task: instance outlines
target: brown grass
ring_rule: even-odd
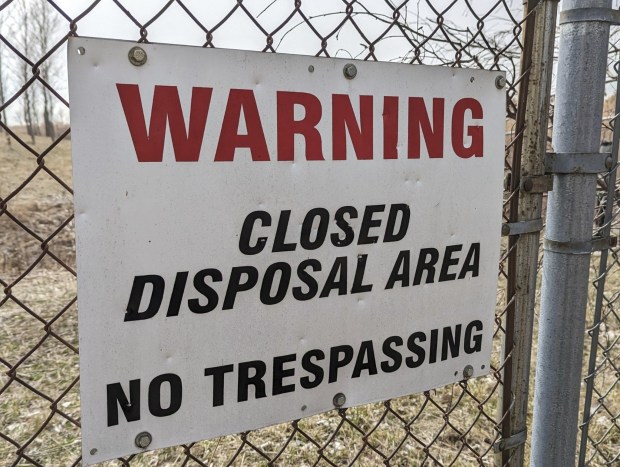
[[[70,465],[78,460],[80,453],[80,430],[72,420],[79,421],[78,355],[70,347],[77,347],[77,310],[74,302],[76,291],[75,277],[71,272],[75,262],[73,225],[71,193],[54,179],[54,175],[71,186],[70,141],[63,141],[43,158],[43,165],[39,165],[37,157],[13,141],[10,147],[2,137],[0,141],[0,198],[10,197],[6,213],[0,215],[0,276],[7,295],[0,295],[0,432],[25,448],[19,464],[29,465],[28,459],[43,465]],[[392,456],[391,465],[410,465],[433,464],[433,459],[447,465],[484,465],[493,463],[492,445],[499,437],[494,423],[501,389],[497,377],[493,375],[392,401],[388,411],[384,404],[372,404],[340,412],[334,411],[301,420],[297,426],[289,423],[254,431],[246,436],[234,435],[197,443],[188,448],[174,447],[136,456],[131,463],[139,466],[197,464],[187,453],[208,465],[224,465],[241,449],[234,465],[268,465],[267,460],[252,445],[272,459],[283,449],[276,465],[329,465],[319,453],[338,466],[354,461],[360,466],[381,465],[384,458],[373,449]],[[0,436],[0,463],[12,464],[20,459],[17,447]],[[611,421],[596,420],[591,429],[592,436],[601,437]],[[498,332],[493,357],[493,368],[499,368],[501,336]],[[608,436],[609,452],[618,451],[618,430],[613,437]],[[498,310],[503,309],[505,297],[502,283],[498,293]],[[620,413],[617,394],[609,405],[613,414]],[[613,278],[608,284],[617,290],[620,283],[615,266]],[[40,138],[34,148],[42,152],[50,142]],[[26,186],[14,193],[31,176]],[[105,465],[120,465],[118,460]],[[617,376],[604,380],[616,382]],[[611,338],[610,329],[605,338]]]

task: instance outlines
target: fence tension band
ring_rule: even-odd
[[[545,251],[549,251],[557,253],[573,255],[580,255],[591,254],[592,252],[605,250],[617,246],[617,237],[612,236],[610,237],[594,237],[592,240],[583,242],[561,242],[545,238],[543,244],[543,248]]]
[[[560,14],[559,24],[586,22],[603,22],[613,24],[620,24],[620,10],[610,9],[612,8],[594,7],[589,8],[578,8],[562,11]]]
[[[499,453],[508,450],[513,449],[525,443],[527,436],[527,429],[522,431],[514,434],[507,438],[500,439],[498,442],[494,443],[493,447],[495,453]]]
[[[528,220],[510,223],[503,223],[501,232],[503,236],[512,236],[536,232],[540,232],[543,227],[543,222],[542,218],[537,218],[539,219]]]
[[[553,177],[550,175],[544,175],[540,176],[526,176],[522,177],[520,184],[520,188],[522,192],[535,194],[536,193],[545,193],[553,190]]]
[[[520,190],[525,193],[536,194],[545,193],[553,190],[553,177],[550,175],[541,175],[537,176],[525,176],[520,179]],[[504,190],[511,190],[511,174],[507,173],[504,178]]]
[[[613,166],[613,159],[609,153],[547,153],[545,159],[545,172],[549,174],[594,174],[608,172]]]

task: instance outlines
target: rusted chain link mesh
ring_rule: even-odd
[[[521,36],[524,23],[521,1],[344,1],[316,2],[296,0],[204,2],[184,0],[156,1],[13,1],[0,3],[0,51],[4,65],[0,129],[0,373],[0,464],[73,465],[80,463],[80,413],[72,185],[65,59],[67,38],[72,35],[112,37],[147,42],[173,42],[208,47],[233,47],[262,51],[502,70],[508,75],[506,115],[506,169],[509,173],[517,155],[512,153],[523,131],[516,127],[517,91],[522,78],[519,63],[522,49]],[[500,439],[502,379],[505,318],[508,251],[503,251],[500,265],[492,366],[489,376],[416,395],[345,410],[338,410],[270,428],[160,450],[115,461],[109,465],[294,465],[421,465],[487,465],[493,461],[495,443]],[[598,412],[617,433],[618,407],[610,408],[603,396],[617,384],[617,363],[611,356],[602,363],[612,377],[598,387],[603,401]],[[46,42],[27,40],[42,32],[34,11],[44,9],[52,19]],[[604,318],[618,327],[617,292],[606,297]],[[618,353],[617,338],[610,334],[599,344]],[[593,449],[606,456],[598,441],[606,443],[604,432],[593,440]],[[505,220],[509,219],[509,201],[516,193],[505,193]],[[618,267],[618,255],[613,253],[612,267]]]
[[[617,465],[620,460],[620,248],[612,243],[612,248],[593,254],[590,271],[591,286],[589,295],[586,343],[586,357],[584,361],[584,410],[581,420],[579,465]],[[617,175],[618,170],[617,155],[620,137],[617,133],[619,120],[617,97],[618,72],[620,68],[620,30],[612,28],[610,43],[608,70],[608,95],[604,107],[601,151],[613,153],[614,166],[609,173],[601,174],[598,179],[595,217],[594,222],[594,238],[618,237],[620,233],[620,186]]]

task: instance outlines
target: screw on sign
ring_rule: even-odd
[[[341,393],[338,393],[334,396],[333,401],[333,405],[338,408],[342,407],[346,402],[346,398],[345,394]]]
[[[136,66],[140,66],[146,63],[147,59],[147,55],[145,51],[140,47],[135,46],[131,48],[128,54],[129,61]]]
[[[136,436],[135,441],[136,446],[140,448],[145,449],[150,445],[152,441],[152,437],[150,433],[148,432],[141,432]]]
[[[506,79],[504,75],[498,75],[495,80],[495,84],[498,89],[503,89],[506,85]]]
[[[357,67],[353,64],[346,64],[343,69],[343,72],[344,76],[348,79],[354,79],[357,75]]]

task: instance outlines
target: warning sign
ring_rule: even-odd
[[[496,72],[149,44],[140,45],[110,40],[70,38],[69,65],[77,243],[83,454],[86,464],[133,453],[233,433],[312,415],[339,406],[352,406],[426,390],[460,380],[465,366],[476,377],[489,371],[499,251],[502,193],[504,92],[495,86]]]

